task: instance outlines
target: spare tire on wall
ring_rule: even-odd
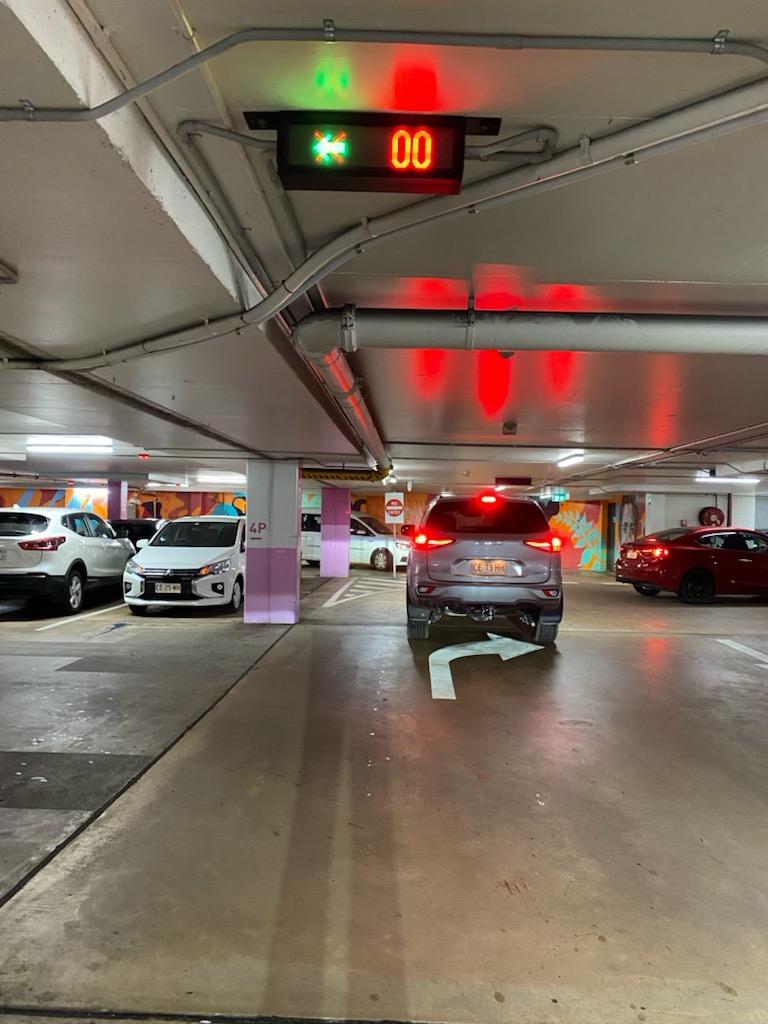
[[[698,516],[699,522],[702,526],[713,527],[719,527],[723,525],[725,521],[725,515],[724,511],[714,506],[708,506],[701,509]]]

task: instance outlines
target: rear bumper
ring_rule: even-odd
[[[9,598],[51,597],[65,594],[66,584],[65,577],[54,576],[44,573],[28,572],[26,573],[0,573],[0,597]]]
[[[562,584],[555,580],[539,586],[518,586],[442,584],[420,582],[415,584],[409,581],[408,588],[409,615],[413,618],[429,619],[434,611],[441,610],[450,614],[469,615],[475,609],[485,607],[494,609],[500,617],[526,611],[535,614],[542,624],[558,624],[562,621],[563,611]],[[430,593],[424,592],[424,587],[431,587]]]
[[[615,577],[617,582],[657,587],[664,590],[677,591],[680,581],[666,569],[624,560],[618,560],[615,567]]]

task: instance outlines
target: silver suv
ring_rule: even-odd
[[[447,615],[467,616],[486,623],[498,616],[515,617],[533,630],[533,642],[554,644],[563,612],[560,539],[553,535],[543,511],[535,501],[525,498],[505,498],[493,492],[470,497],[436,498],[427,508],[422,524],[416,532],[407,571],[408,639],[427,640],[430,624]]]

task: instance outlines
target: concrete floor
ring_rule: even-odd
[[[359,572],[349,581],[328,581],[305,598],[303,623],[286,631],[245,626],[230,619],[167,618],[130,623],[122,609],[38,634],[39,623],[0,622],[0,644],[28,660],[15,670],[18,699],[3,739],[15,753],[34,754],[30,733],[46,753],[100,754],[107,722],[116,729],[110,755],[145,758],[132,785],[113,767],[125,790],[0,908],[0,1000],[6,1012],[226,1014],[463,1022],[755,1022],[768,1020],[768,891],[764,858],[768,842],[768,644],[765,603],[731,601],[697,610],[667,599],[646,600],[605,580],[576,580],[567,588],[568,618],[558,646],[503,663],[497,656],[467,658],[452,664],[456,701],[432,700],[428,664],[430,651],[485,635],[481,628],[435,628],[429,643],[409,645],[404,637],[403,582]],[[105,694],[122,702],[117,717],[98,711]],[[58,690],[74,676],[80,689],[67,702]],[[30,821],[45,808],[17,796]],[[220,699],[240,673],[240,656],[256,664]]]

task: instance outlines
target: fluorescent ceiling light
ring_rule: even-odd
[[[558,468],[564,469],[583,462],[585,457],[583,450],[572,453],[560,459],[557,463]]]
[[[60,455],[83,454],[87,455],[108,454],[113,454],[113,446],[99,445],[40,445],[27,445],[27,452],[35,454],[51,454]]]
[[[243,484],[247,483],[245,474],[230,472],[201,472],[196,475],[196,480],[201,483],[220,483]]]
[[[748,484],[755,485],[761,483],[761,478],[756,476],[719,477],[717,476],[701,475],[696,478],[697,483],[714,485],[719,484]]]
[[[25,453],[11,452],[0,452],[0,461],[6,461],[25,462],[27,457]]]
[[[113,442],[111,438],[100,435],[32,435],[27,437],[27,446],[82,446],[113,447]]]

